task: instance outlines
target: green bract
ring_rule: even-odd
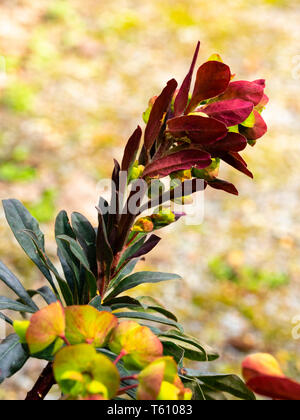
[[[149,328],[140,326],[139,324],[133,321],[126,321],[119,324],[119,325],[114,331],[110,340],[109,346],[112,351],[117,354],[123,352],[124,356],[123,358],[125,366],[129,369],[140,369],[146,366],[151,362],[162,355],[163,351],[162,344],[155,334],[153,334]]]
[[[80,396],[85,397],[89,395],[99,395],[105,399],[111,399],[116,395],[119,388],[120,380],[119,372],[112,362],[105,356],[96,352],[94,348],[87,344],[81,344],[64,348],[57,353],[53,367],[54,374],[55,378],[63,393],[75,397]]]
[[[144,369],[139,375],[139,384],[137,396],[141,400],[190,400],[192,397],[192,391],[184,386],[177,373],[178,369],[174,360],[170,357],[164,357],[156,360]]]

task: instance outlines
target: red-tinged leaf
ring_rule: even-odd
[[[122,171],[126,171],[127,172],[135,161],[137,153],[139,148],[140,142],[142,135],[142,130],[140,126],[139,125],[128,141],[127,145],[126,145],[122,162],[121,169]]]
[[[226,153],[221,155],[220,158],[231,166],[243,173],[251,178],[253,178],[253,174],[248,170],[246,165],[239,154],[234,152],[230,152],[232,153]]]
[[[116,317],[112,313],[104,311],[100,312],[92,306],[86,305],[81,306],[73,306],[67,307],[65,311],[66,321],[66,336],[71,345],[86,343],[91,344],[99,348],[104,346],[107,342],[113,329],[117,326],[118,322]]]
[[[221,122],[213,118],[204,117],[199,115],[190,115],[174,118],[168,121],[168,130],[172,133],[178,133],[187,132],[189,137],[193,143],[198,144],[208,144],[213,143],[225,137],[228,131],[225,125]]]
[[[262,99],[259,104],[254,108],[259,112],[263,111],[263,110],[269,102],[269,97],[265,94],[264,94]]]
[[[155,235],[151,235],[151,237],[143,244],[139,250],[132,255],[131,254],[130,259],[133,259],[138,258],[147,254],[153,250],[158,244],[161,240],[162,239]]]
[[[198,42],[194,55],[190,69],[181,86],[175,100],[174,107],[175,116],[182,114],[185,110],[187,106],[190,88],[193,74],[196,62],[198,57],[200,46],[200,42]]]
[[[206,150],[210,153],[212,157],[219,157],[221,153],[228,152],[239,152],[245,149],[247,145],[247,141],[245,137],[240,134],[231,132],[229,132],[226,137],[207,147],[206,146]]]
[[[226,91],[219,99],[221,100],[240,99],[251,102],[256,106],[260,103],[263,97],[264,93],[264,88],[262,85],[255,82],[243,81],[237,81],[229,84],[229,85]]]
[[[55,302],[37,312],[31,317],[30,324],[27,330],[26,335],[26,339],[31,353],[34,354],[38,353],[42,351],[48,347],[58,338],[64,336],[65,330],[65,319],[64,310],[60,302]]]
[[[252,102],[248,102],[240,99],[234,99],[232,100],[228,100],[216,102],[209,105],[203,108],[200,108],[199,111],[203,112],[209,116],[223,123],[228,127],[235,126],[244,122],[249,116],[253,110],[254,107]]]
[[[262,137],[268,130],[267,124],[265,122],[261,115],[258,111],[254,110],[255,120],[255,124],[253,128],[248,128],[242,127],[241,131],[242,131],[243,135],[249,140],[256,140]]]
[[[123,359],[125,366],[129,369],[141,369],[145,367],[150,363],[159,357],[161,357],[163,353],[163,348],[162,344],[155,334],[147,327],[139,325],[139,324],[133,321],[124,321],[118,325],[118,326],[113,332],[109,345],[110,350],[117,354],[124,353]]]
[[[261,375],[251,379],[247,382],[247,386],[254,392],[260,395],[270,398],[278,400],[284,400],[295,401],[300,400],[300,384],[288,378],[284,377],[273,376],[265,375]]]
[[[145,135],[144,142],[146,150],[149,151],[153,145],[159,133],[162,126],[164,116],[167,111],[170,105],[174,94],[177,87],[177,83],[175,79],[173,79],[168,82],[166,86],[160,95],[156,100],[151,111],[148,123],[145,130]]]
[[[197,150],[190,149],[174,153],[165,157],[155,161],[147,166],[144,172],[144,176],[153,177],[164,177],[174,172],[182,170],[187,170],[196,167],[202,169],[210,165],[211,161],[210,155],[208,153]]]
[[[216,180],[207,181],[208,185],[215,189],[224,191],[234,195],[239,195],[238,191],[234,185],[226,181],[219,179],[214,179]]]
[[[285,377],[284,373],[283,373],[279,364],[275,358],[271,354],[265,353],[255,353],[257,354],[252,354],[248,356],[243,360],[242,365],[242,371],[244,380],[247,382],[254,377],[260,376],[262,375]]]
[[[258,79],[253,82],[254,83],[255,83],[261,86],[265,89],[266,85],[266,83],[265,79]]]
[[[204,100],[208,99],[213,98],[220,95],[225,92],[230,82],[231,78],[231,72],[229,67],[223,63],[218,61],[210,61],[205,63],[198,69],[197,76],[194,89],[190,103],[186,111],[186,114],[190,113],[194,109]]]

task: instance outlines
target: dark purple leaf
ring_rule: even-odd
[[[211,104],[203,108],[200,108],[199,111],[203,112],[209,116],[214,118],[220,121],[226,125],[226,127],[230,127],[235,126],[244,122],[249,116],[253,110],[254,107],[252,102],[248,102],[240,99],[233,99],[231,100],[219,101]]]
[[[204,117],[199,115],[190,115],[174,118],[168,121],[168,130],[172,133],[176,133],[187,132],[189,137],[193,143],[200,144],[209,144],[217,141],[225,137],[228,131],[225,125],[216,119]]]
[[[213,98],[225,92],[230,82],[231,76],[231,72],[229,67],[222,62],[214,61],[208,61],[201,66],[198,70],[194,89],[190,103],[186,111],[186,114],[192,112],[195,107],[199,105],[202,101],[208,99]]]
[[[144,176],[157,177],[163,177],[167,176],[172,173],[181,170],[186,170],[195,167],[202,169],[210,165],[211,163],[211,159],[209,154],[205,152],[198,150],[189,149],[178,152],[172,154],[157,160],[150,164],[146,167],[144,172]]]
[[[238,153],[232,152],[230,153],[226,153],[221,155],[220,158],[231,166],[243,173],[251,178],[253,178],[253,174],[247,169],[247,165],[245,162]]]
[[[215,189],[224,191],[234,195],[239,195],[238,191],[234,185],[226,181],[220,179],[217,179],[213,180],[207,181],[208,185]]]
[[[220,100],[240,99],[251,102],[256,106],[260,103],[263,97],[264,93],[264,87],[260,84],[255,82],[243,81],[237,81],[229,84],[228,88],[225,92],[220,98]]]
[[[193,74],[196,62],[198,57],[200,46],[200,42],[198,42],[194,55],[190,69],[182,84],[176,97],[176,99],[174,105],[175,116],[182,114],[185,110],[187,106],[190,88]]]
[[[130,256],[130,259],[133,259],[138,258],[147,254],[153,250],[161,240],[162,239],[155,235],[151,235],[151,236],[141,247],[136,253]]]
[[[206,150],[210,153],[212,157],[219,157],[221,153],[228,152],[239,152],[245,149],[247,145],[247,141],[245,137],[242,135],[238,133],[229,132],[226,137],[207,147],[206,146]]]
[[[166,112],[167,112],[172,100],[174,94],[177,87],[177,83],[175,79],[173,79],[168,82],[166,86],[160,95],[156,100],[151,111],[148,123],[145,130],[145,137],[144,142],[146,150],[149,151],[153,145],[159,133],[163,123],[163,119]]]
[[[126,145],[123,158],[121,167],[122,171],[126,171],[127,172],[135,161],[137,153],[139,148],[140,142],[142,135],[142,130],[140,126],[139,125],[128,141],[127,145]]]

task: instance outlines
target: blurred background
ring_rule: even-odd
[[[292,318],[300,314],[300,243],[299,169],[300,147],[299,140],[300,118],[300,5],[298,0],[216,0],[212,2],[173,0],[143,2],[139,0],[0,0],[0,198],[19,198],[40,222],[47,237],[47,252],[55,258],[56,251],[53,232],[55,214],[60,210],[80,211],[95,222],[94,206],[97,200],[97,182],[111,174],[113,157],[121,158],[125,142],[138,123],[142,125],[142,115],[150,97],[159,93],[169,78],[175,77],[180,84],[187,71],[197,40],[201,40],[202,46],[199,63],[217,51],[239,79],[266,78],[270,104],[264,114],[269,126],[269,133],[244,154],[255,176],[254,181],[222,164],[222,178],[234,183],[241,192],[238,198],[219,191],[207,191],[205,198],[205,218],[202,226],[190,226],[180,223],[162,233],[164,240],[140,268],[176,272],[183,276],[183,282],[139,290],[140,293],[151,293],[176,312],[187,331],[220,352],[221,360],[201,367],[212,371],[240,373],[240,362],[249,352],[262,351],[272,352],[280,361],[288,374],[300,379],[300,342],[292,338]],[[19,248],[8,228],[1,208],[0,213],[0,258],[23,281],[27,288],[45,284],[40,274]],[[0,388],[0,399],[23,398],[36,379],[41,368],[41,362],[31,360],[17,376],[5,382]]]

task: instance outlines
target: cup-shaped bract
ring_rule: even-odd
[[[31,317],[29,326],[26,333],[26,341],[32,354],[35,354],[41,352],[51,345],[55,341],[64,337],[65,331],[65,318],[64,309],[59,301],[53,303],[37,312]]]
[[[192,391],[184,386],[178,375],[177,365],[172,357],[163,357],[157,359],[145,368],[139,375],[139,384],[137,394],[138,400],[190,400],[192,397]]]
[[[117,354],[124,353],[123,359],[125,366],[129,369],[142,369],[157,358],[161,357],[163,353],[163,348],[162,344],[158,338],[148,327],[142,326],[133,321],[124,321],[118,325],[118,326],[113,332],[110,341],[109,346],[112,351]]]
[[[106,345],[113,330],[117,326],[118,322],[117,318],[112,313],[104,311],[99,311],[95,308],[89,305],[85,305],[83,306],[73,306],[67,307],[65,311],[66,323],[66,338],[72,345],[84,343],[92,344],[96,347],[100,348]]]
[[[65,347],[58,352],[55,358],[53,368],[55,379],[60,387],[61,391],[65,394],[72,397],[85,397],[97,395],[102,399],[111,399],[117,395],[120,383],[120,376],[118,370],[112,362],[104,355],[96,352],[95,348],[87,344],[80,344],[78,345]]]

